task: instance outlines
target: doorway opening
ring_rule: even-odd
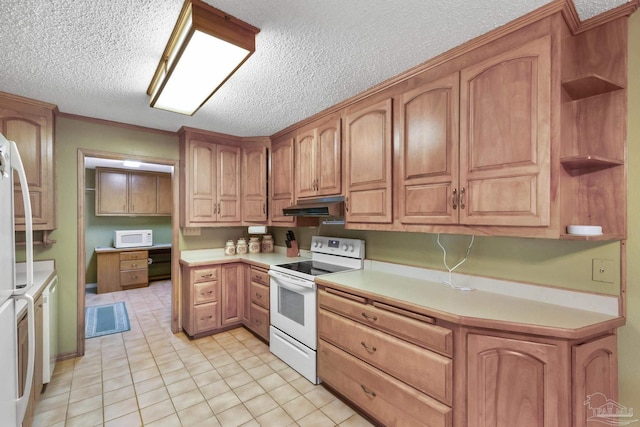
[[[161,318],[169,319],[167,326],[174,332],[178,329],[177,318],[177,285],[178,277],[177,246],[178,242],[177,205],[178,190],[177,161],[150,157],[80,150],[78,161],[78,356],[85,353],[85,308],[89,305],[101,305],[115,298],[128,299],[134,293],[126,294],[129,290],[153,286],[166,296]],[[129,250],[114,248],[114,230],[151,230],[152,245]],[[120,256],[136,258],[131,260],[120,261]],[[132,166],[129,162],[138,163]]]

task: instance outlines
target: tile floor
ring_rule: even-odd
[[[313,385],[269,352],[268,346],[242,328],[191,341],[182,333],[174,335],[170,331],[170,281],[153,282],[148,288],[99,295],[87,293],[86,306],[125,301],[131,324],[131,331],[87,340],[85,356],[57,363],[52,380],[35,409],[34,426],[80,427],[101,426],[107,427],[164,426],[319,426],[372,426],[323,387]]]

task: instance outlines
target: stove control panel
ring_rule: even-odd
[[[311,247],[311,252],[329,254],[361,259],[365,259],[365,244],[364,240],[321,236],[312,236]]]

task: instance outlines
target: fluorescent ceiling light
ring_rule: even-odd
[[[138,168],[141,166],[141,162],[138,161],[126,160],[124,161],[123,162],[123,166],[128,167],[133,167]]]
[[[251,55],[255,50],[255,36],[260,30],[198,0],[186,0],[177,23],[170,38],[147,92],[151,98],[150,103],[152,107],[189,115],[193,115]]]

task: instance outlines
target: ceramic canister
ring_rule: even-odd
[[[274,248],[274,244],[272,236],[268,234],[266,234],[265,236],[264,234],[261,244],[261,251],[265,253],[268,253],[273,252]]]
[[[236,253],[240,255],[241,254],[246,254],[248,251],[248,246],[245,238],[239,238],[236,245]]]
[[[236,247],[233,241],[232,240],[228,240],[226,243],[224,253],[225,251],[225,255],[228,256],[235,255],[236,251]]]
[[[248,247],[249,245],[249,253],[259,253],[261,248],[259,237],[250,237]]]

